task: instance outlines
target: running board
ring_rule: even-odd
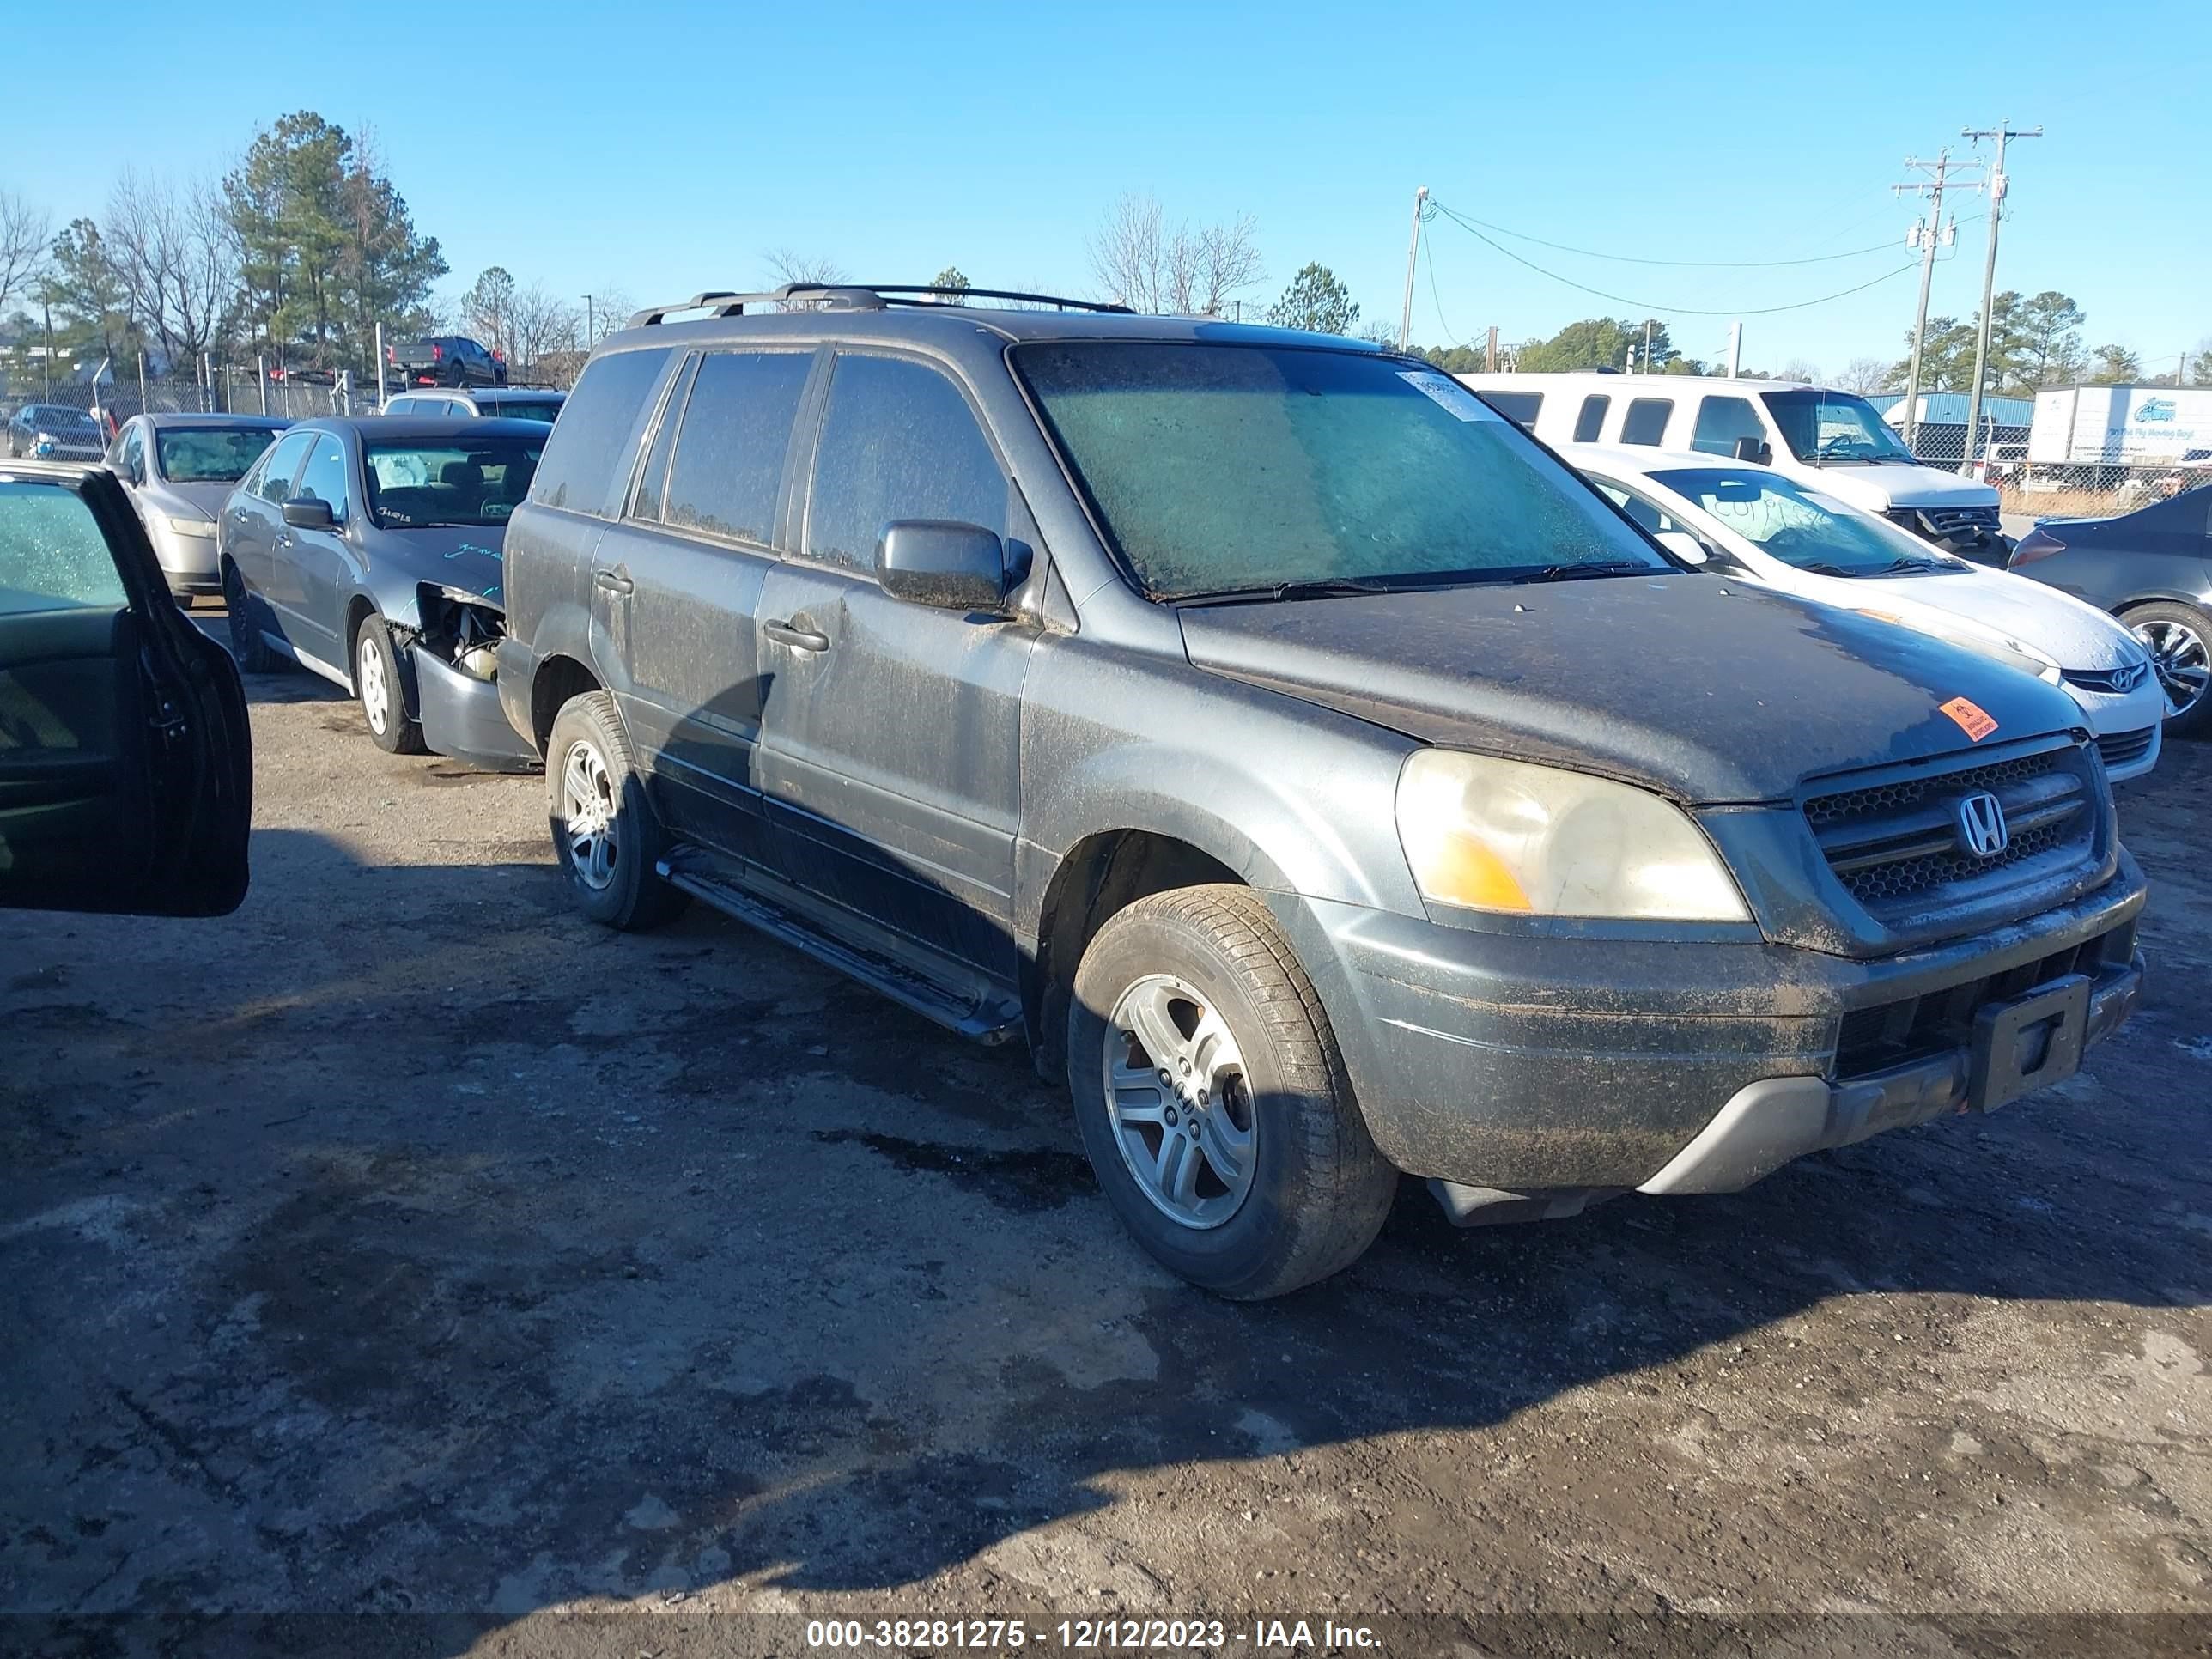
[[[1024,1035],[1021,1011],[1013,1000],[948,985],[889,955],[847,942],[768,896],[688,863],[674,865],[664,859],[656,865],[659,875],[675,887],[872,988],[894,1001],[957,1034],[988,1046],[1000,1046]]]

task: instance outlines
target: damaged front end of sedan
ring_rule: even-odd
[[[405,641],[414,672],[419,720],[426,744],[433,750],[487,769],[520,772],[536,769],[541,763],[534,750],[517,736],[501,709],[496,684],[497,647],[506,631],[503,607],[489,596],[427,581],[417,586],[417,626]]]

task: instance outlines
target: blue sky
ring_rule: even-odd
[[[113,2],[98,11],[100,38],[143,48],[152,97],[129,99],[64,72],[10,77],[12,129],[71,137],[43,154],[0,148],[0,184],[67,216],[97,210],[122,167],[179,174],[218,171],[270,118],[302,106],[374,137],[420,227],[441,239],[458,286],[493,262],[571,296],[617,287],[639,302],[764,281],[767,248],[828,256],[859,278],[923,281],[950,262],[979,284],[1092,291],[1085,243],[1120,192],[1152,191],[1174,217],[1255,216],[1268,279],[1252,292],[1264,304],[1310,258],[1334,267],[1370,317],[1397,318],[1413,187],[1466,214],[1577,247],[1666,259],[1774,259],[1889,244],[1893,252],[1780,270],[1704,270],[1609,263],[1508,242],[1540,265],[1638,303],[1598,300],[1517,265],[1439,219],[1414,306],[1415,339],[1539,337],[1588,314],[1660,315],[1693,356],[1720,356],[1728,319],[1686,314],[1805,301],[1903,265],[1913,205],[1891,198],[1904,161],[2006,117],[2049,135],[2015,145],[1999,286],[2069,292],[2089,314],[2086,343],[2124,343],[2158,368],[2212,335],[2212,133],[2198,108],[2212,85],[2212,5],[2154,0],[2112,13],[2075,3],[1719,7],[1275,4],[1269,7],[842,4],[624,7],[557,0],[508,10],[394,2],[341,12]],[[1747,365],[1899,355],[1917,280],[1905,273],[1847,300],[1747,321]],[[1979,295],[1982,200],[1961,196],[1957,251],[1936,271],[1933,311],[1967,315]],[[82,62],[80,15],[49,5],[9,26],[21,64]]]

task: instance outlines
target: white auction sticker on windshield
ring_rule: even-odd
[[[1498,421],[1503,418],[1457,381],[1434,369],[1399,371],[1399,377],[1460,420],[1466,422]]]

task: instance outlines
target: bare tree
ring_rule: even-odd
[[[1775,378],[1782,380],[1817,383],[1823,380],[1819,368],[1808,360],[1798,356],[1787,361],[1776,371]]]
[[[532,378],[550,379],[548,359],[557,356],[572,356],[580,347],[583,319],[576,308],[550,295],[542,283],[535,283],[514,291],[510,297],[507,320],[513,345],[510,362],[517,368],[528,371]]]
[[[234,313],[240,288],[240,251],[214,185],[203,181],[182,186],[125,173],[109,198],[105,246],[124,289],[130,314],[143,336],[154,342],[173,366],[185,367],[219,346],[225,325]]]
[[[1837,378],[1836,384],[1844,390],[1863,394],[1886,390],[1892,364],[1886,359],[1863,356],[1851,359]]]
[[[627,290],[613,283],[596,287],[587,297],[586,328],[579,341],[580,348],[587,353],[603,337],[625,326],[629,318],[641,310]]]
[[[50,239],[51,222],[49,215],[14,193],[0,190],[0,304],[3,304],[14,295],[25,289],[44,264]]]
[[[834,261],[826,258],[803,256],[787,246],[769,250],[763,257],[775,284],[840,284],[848,280],[846,271]],[[784,307],[787,309],[813,309],[815,302],[803,301]]]
[[[1107,296],[1140,312],[1162,314],[1219,315],[1238,291],[1261,282],[1265,273],[1254,240],[1255,222],[1249,215],[1210,225],[1167,227],[1160,203],[1152,196],[1131,193],[1120,197],[1091,242],[1090,255],[1093,276]]]

